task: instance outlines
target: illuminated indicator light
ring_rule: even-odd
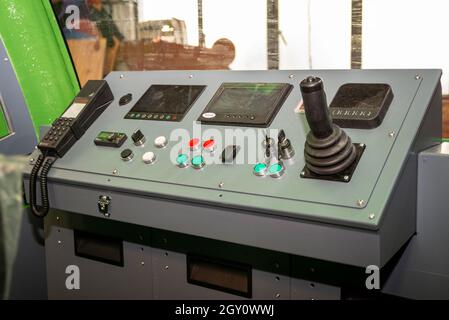
[[[269,167],[269,172],[270,176],[275,177],[279,177],[283,174],[284,170],[283,164],[278,162],[274,164]]]
[[[203,156],[197,156],[193,158],[192,161],[191,161],[194,168],[199,169],[203,167],[204,167],[205,164]]]
[[[176,160],[178,166],[182,168],[187,167],[188,165],[188,156],[185,154],[182,154],[178,155],[178,156]]]
[[[266,174],[267,166],[265,163],[259,163],[255,165],[253,169],[253,173],[258,176],[262,176]]]
[[[215,148],[216,144],[214,140],[212,139],[208,140],[203,143],[203,149],[207,151],[213,151]]]
[[[200,142],[201,141],[197,138],[194,138],[189,141],[188,145],[192,150],[197,149]]]

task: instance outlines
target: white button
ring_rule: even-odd
[[[163,148],[167,146],[168,142],[166,137],[164,136],[160,136],[155,139],[154,144],[157,148]]]
[[[143,162],[147,164],[151,164],[155,162],[156,160],[156,155],[152,152],[149,152],[145,153],[142,157]]]

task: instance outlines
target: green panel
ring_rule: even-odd
[[[15,0],[0,0],[0,35],[4,42],[10,59],[17,76],[30,112],[37,135],[38,129],[41,125],[50,123],[61,114],[79,90],[79,86],[75,71],[54,14],[49,0],[35,0],[31,1]]]
[[[0,101],[0,139],[4,137],[10,133],[9,128],[4,112],[1,100]]]

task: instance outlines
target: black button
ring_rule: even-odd
[[[121,152],[121,156],[122,160],[127,161],[131,160],[133,156],[133,154],[132,150],[128,149],[126,149]]]
[[[126,105],[130,102],[131,102],[133,97],[131,93],[129,93],[121,97],[119,101],[119,105],[122,106]]]

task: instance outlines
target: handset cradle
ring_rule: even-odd
[[[33,214],[39,217],[45,217],[50,209],[47,186],[47,176],[52,166],[57,159],[63,157],[67,152],[112,102],[114,99],[112,92],[108,84],[105,80],[89,80],[58,120],[54,121],[51,128],[39,144],[38,148],[42,152],[37,159],[31,172],[30,177],[30,204]],[[38,206],[36,200],[36,184],[38,176],[40,180],[41,202],[41,206]]]

